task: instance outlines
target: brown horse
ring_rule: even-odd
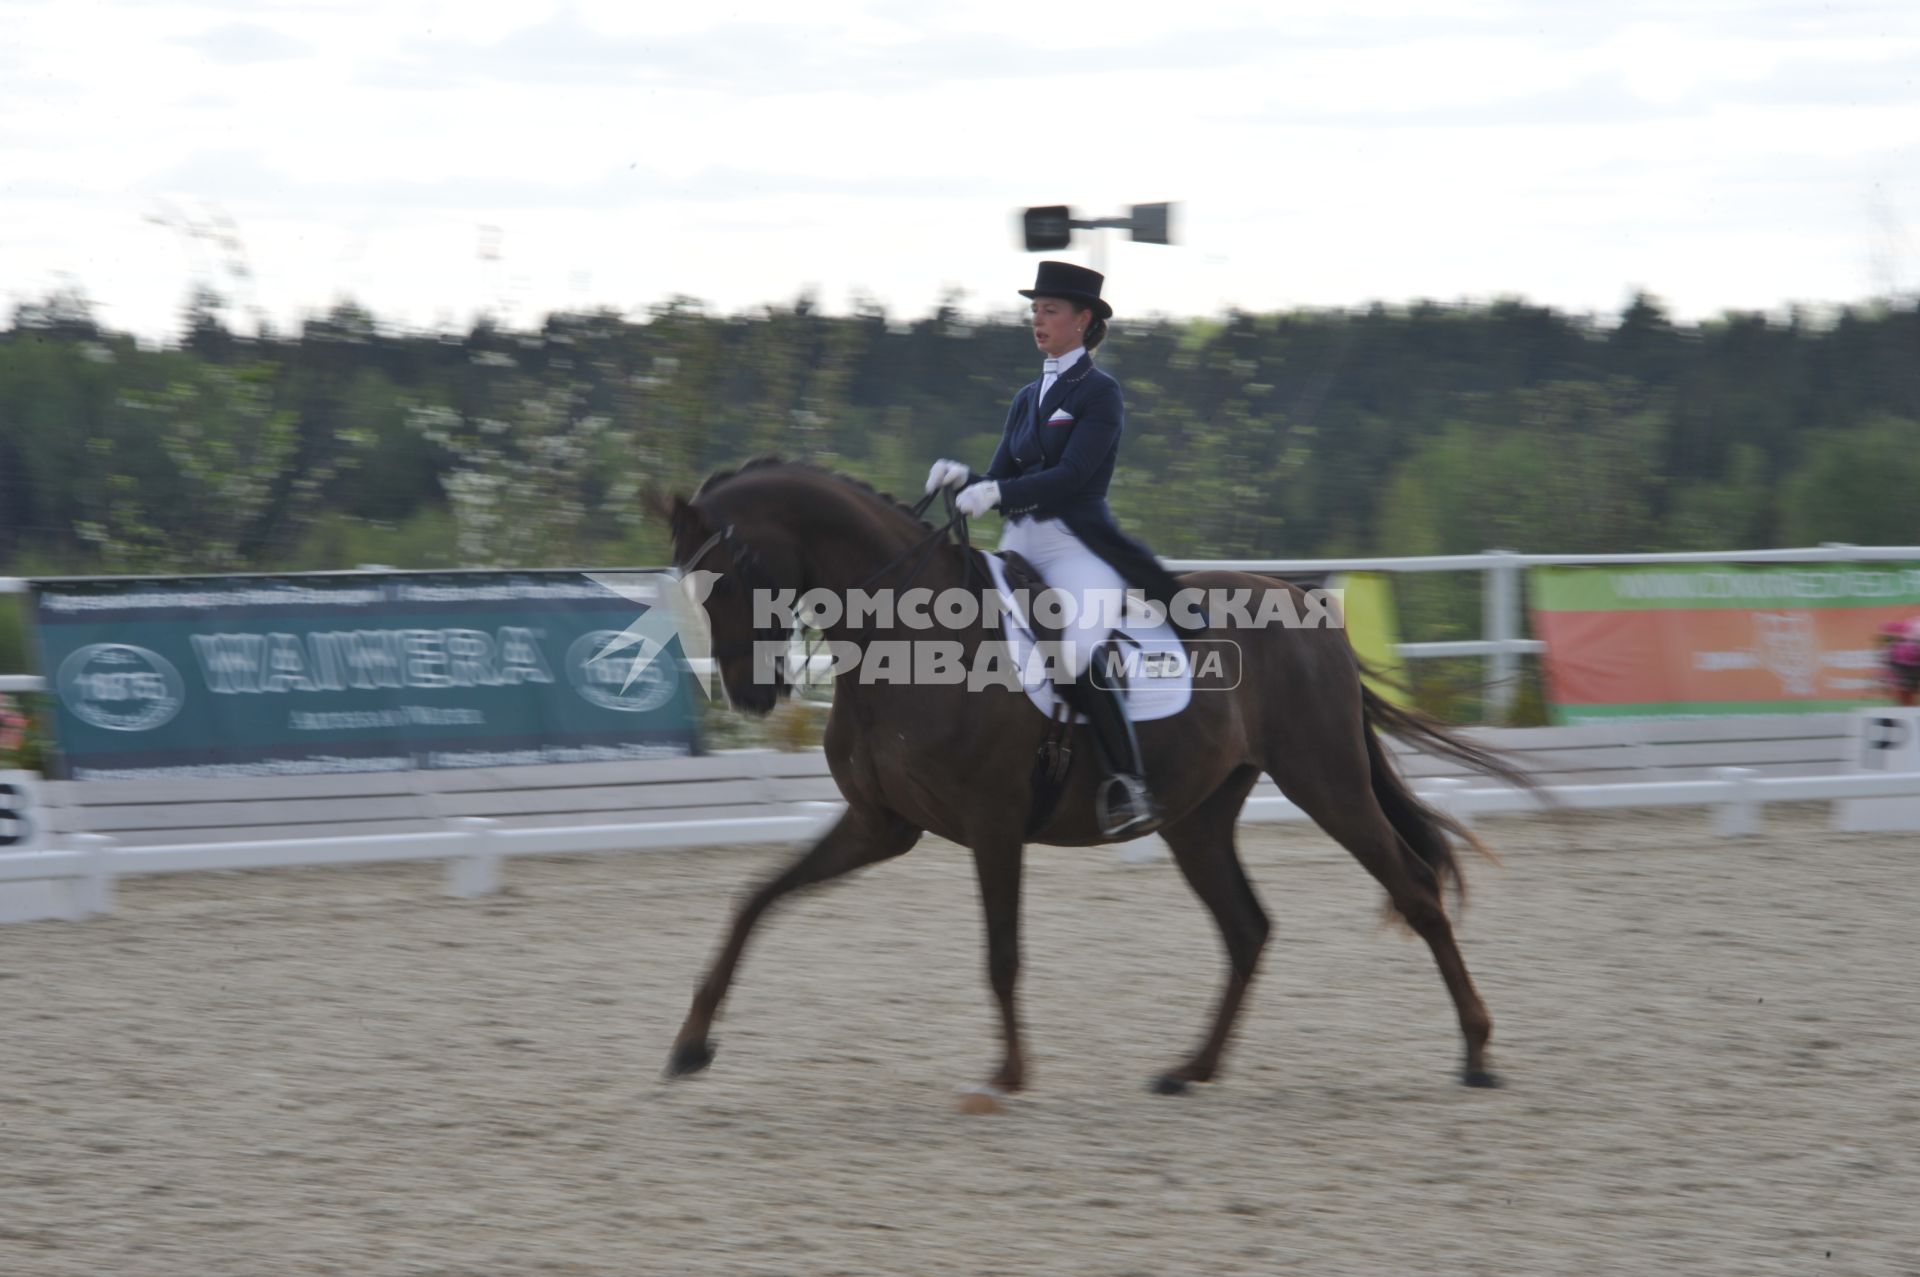
[[[1147,777],[1168,816],[1161,832],[1185,878],[1219,927],[1231,968],[1224,994],[1199,1050],[1154,1080],[1154,1090],[1171,1095],[1214,1078],[1270,928],[1234,847],[1237,814],[1262,772],[1379,880],[1400,918],[1430,946],[1457,1012],[1465,1043],[1463,1079],[1470,1087],[1495,1085],[1487,1057],[1491,1023],[1456,944],[1443,899],[1445,885],[1459,882],[1452,841],[1473,839],[1460,824],[1418,800],[1395,770],[1376,732],[1384,727],[1516,783],[1526,781],[1508,763],[1364,688],[1358,661],[1341,628],[1273,628],[1220,631],[1239,646],[1241,670],[1236,689],[1195,693],[1184,711],[1138,728]],[[1005,1053],[988,1086],[1011,1093],[1027,1082],[1016,993],[1023,848],[1028,841],[1073,847],[1103,843],[1094,815],[1092,750],[1075,747],[1060,801],[1037,832],[1028,835],[1036,752],[1051,725],[1018,690],[838,678],[825,733],[825,754],[848,808],[828,833],[741,904],[671,1050],[668,1076],[698,1072],[714,1058],[710,1032],[753,928],[767,908],[789,893],[905,853],[928,831],[971,849],[985,911],[989,978],[1000,1012]],[[677,567],[719,574],[706,601],[716,663],[734,706],[765,714],[783,689],[764,654],[786,631],[749,607],[756,590],[829,591],[968,588],[981,578],[975,551],[948,543],[907,508],[850,478],[810,465],[764,458],[710,477],[693,498],[654,503],[671,524]],[[824,627],[825,639],[867,650],[880,641],[935,638],[959,643],[969,656],[996,635],[983,625],[930,632],[854,617]],[[1265,593],[1300,590],[1272,579],[1230,571],[1183,577],[1184,586]]]

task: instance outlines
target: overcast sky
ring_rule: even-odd
[[[172,334],[188,287],[206,281],[283,324],[349,296],[394,323],[461,326],[484,308],[524,323],[552,309],[607,307],[634,314],[675,293],[736,311],[813,290],[832,311],[872,297],[898,316],[922,315],[952,289],[975,311],[1014,305],[1034,266],[1012,238],[1017,207],[1058,201],[1099,216],[1138,201],[1181,200],[1178,247],[1108,242],[1109,294],[1122,316],[1514,295],[1576,311],[1614,314],[1636,288],[1653,291],[1684,317],[1920,291],[1920,4],[1913,0],[1330,0],[1309,4],[1060,4],[499,2],[0,0],[0,303],[77,283],[111,325],[155,337]]]

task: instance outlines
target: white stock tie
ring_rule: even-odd
[[[1056,358],[1048,358],[1044,360],[1043,371],[1043,376],[1040,394],[1041,399],[1043,400],[1058,377],[1061,362]]]

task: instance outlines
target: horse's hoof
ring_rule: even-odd
[[[690,1075],[706,1069],[712,1062],[715,1052],[713,1045],[705,1039],[677,1046],[672,1052],[664,1076],[671,1078]]]
[[[1154,1094],[1166,1096],[1183,1095],[1190,1093],[1190,1086],[1187,1081],[1171,1075],[1160,1075],[1150,1085],[1150,1091]]]
[[[1485,1069],[1468,1068],[1464,1071],[1462,1079],[1464,1085],[1473,1088],[1482,1088],[1491,1089],[1500,1087],[1502,1083],[1496,1075]]]
[[[1006,1092],[995,1086],[988,1084],[969,1088],[958,1095],[955,1108],[963,1115],[975,1116],[1000,1114],[1005,1111]]]

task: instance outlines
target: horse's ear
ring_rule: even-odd
[[[648,480],[640,485],[638,496],[643,512],[649,517],[666,522],[671,522],[671,503],[673,499],[660,485]]]
[[[640,496],[642,507],[649,515],[666,523],[672,535],[678,537],[684,529],[699,524],[699,514],[685,498],[677,493],[669,494],[662,488],[650,484],[643,486]]]
[[[692,539],[705,537],[710,526],[706,514],[684,498],[676,494],[670,498],[668,513],[669,526],[674,537]]]

